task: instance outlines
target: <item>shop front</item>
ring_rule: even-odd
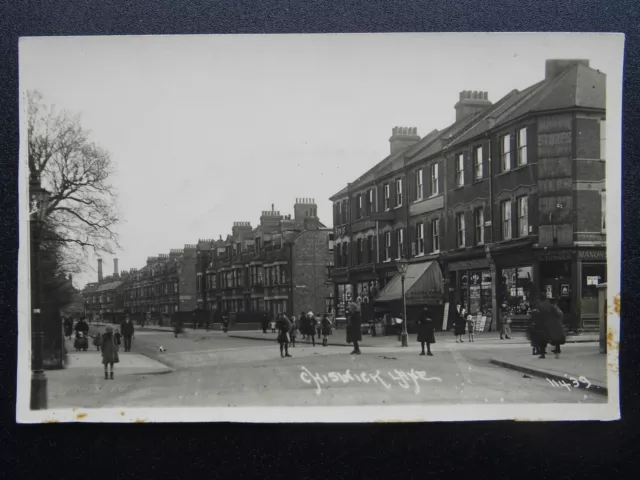
[[[489,260],[485,258],[478,258],[476,259],[450,262],[447,266],[449,274],[449,285],[453,294],[449,300],[455,305],[459,304],[463,306],[470,315],[477,316],[485,316],[490,320],[487,329],[493,328],[493,321],[492,319],[494,290],[491,270]]]
[[[441,269],[437,261],[433,260],[409,264],[404,281],[404,290],[408,320],[407,327],[410,334],[415,332],[415,324],[425,306],[429,307],[436,329],[440,330],[442,326],[442,318],[444,307],[443,287],[444,283]],[[374,300],[376,309],[381,312],[387,312],[388,315],[401,318],[403,315],[402,278],[399,273],[395,273]]]
[[[606,251],[603,247],[602,249],[580,250],[577,251],[577,267],[579,282],[576,282],[577,292],[576,296],[579,300],[579,329],[586,331],[597,331],[599,328],[599,316],[598,289],[599,285],[607,283],[607,272]]]

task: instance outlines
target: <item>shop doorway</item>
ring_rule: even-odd
[[[541,293],[549,300],[556,299],[558,303],[558,306],[563,313],[566,321],[571,315],[571,309],[573,293],[572,290],[571,265],[571,261],[554,261],[552,262],[540,262]]]

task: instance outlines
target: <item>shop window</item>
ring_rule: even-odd
[[[462,153],[457,156],[456,167],[456,185],[457,187],[464,186],[464,156]]]
[[[528,164],[527,145],[527,127],[522,128],[518,131],[517,142],[518,140],[517,162],[518,166],[522,166]]]
[[[433,163],[430,168],[431,188],[431,195],[434,196],[438,194],[439,192],[439,180],[438,163]]]
[[[474,175],[476,181],[483,178],[483,146],[479,146],[475,148],[474,160],[475,164]]]
[[[508,200],[501,203],[502,237],[503,240],[510,240],[512,231],[511,214],[511,202],[512,201]]]
[[[524,196],[517,199],[518,217],[518,237],[524,237],[528,236],[528,232],[529,228],[528,223],[528,196]]]
[[[416,172],[416,200],[422,200],[423,198],[423,171],[424,170],[420,169]]]
[[[465,221],[464,212],[456,213],[456,221],[457,239],[456,243],[458,247],[465,247]]]
[[[439,252],[439,219],[436,219],[431,221],[432,244],[432,252],[434,253]]]
[[[482,208],[479,208],[474,211],[475,235],[476,244],[479,245],[484,243],[484,212]]]
[[[507,134],[507,135],[503,136],[501,140],[501,167],[503,172],[511,171],[511,135]]]
[[[490,271],[470,271],[466,272],[460,272],[460,283],[459,288],[460,302],[470,315],[485,315],[490,316],[492,307],[492,290],[491,275]]]
[[[531,296],[534,291],[532,274],[533,270],[531,266],[523,266],[525,267],[507,268],[502,270],[501,287],[501,299],[514,314],[519,315],[529,315],[531,312]]]
[[[606,263],[600,264],[583,264],[582,269],[581,306],[580,310],[581,314],[594,315],[599,314],[598,305],[598,285],[602,283],[606,283]]]
[[[421,222],[417,224],[416,229],[417,246],[416,251],[417,249],[417,255],[421,255],[424,254],[424,224]]]
[[[384,210],[389,210],[390,208],[390,185],[387,183],[385,183],[383,189],[384,187]]]

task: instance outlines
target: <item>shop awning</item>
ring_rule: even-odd
[[[441,270],[437,261],[430,261],[421,263],[409,264],[405,279],[405,290],[406,300],[408,305],[413,305],[426,303],[430,299],[442,299],[443,279]],[[374,301],[374,303],[396,301],[402,299],[402,287],[400,274],[396,274],[383,289]]]

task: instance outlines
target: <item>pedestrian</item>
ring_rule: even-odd
[[[121,345],[122,341],[122,337],[121,333],[119,329],[116,329],[114,336],[115,341],[117,346],[119,347]]]
[[[174,320],[174,337],[177,338],[178,338],[178,334],[182,333],[182,321],[181,317],[179,317]]]
[[[271,333],[276,333],[276,326],[277,320],[272,320],[270,323],[271,329]],[[278,316],[275,318],[279,318],[279,316]]]
[[[428,308],[425,307],[418,321],[418,332],[417,339],[421,346],[421,356],[425,356],[425,345],[426,343],[427,350],[426,355],[433,356],[430,348],[435,342],[434,325]]]
[[[73,319],[72,317],[68,317],[64,319],[64,335],[70,340],[73,332]]]
[[[321,321],[321,331],[323,338],[322,343],[323,347],[328,345],[328,338],[332,333],[332,326],[331,321],[328,316],[327,314],[324,314]]]
[[[121,327],[122,331],[122,334],[124,338],[124,348],[125,352],[130,352],[131,350],[132,339],[134,335],[134,326],[130,319],[129,315],[127,315]]]
[[[305,340],[307,336],[307,330],[308,332],[306,315],[303,310],[302,312],[301,310],[299,318],[299,322],[300,330],[302,334],[302,339]]]
[[[347,315],[346,337],[347,343],[354,343],[354,349],[350,354],[361,354],[359,347],[359,343],[362,339],[361,328],[361,317],[358,305],[354,302],[349,303],[349,312]]]
[[[454,334],[456,337],[456,343],[464,343],[462,338],[465,333],[465,326],[466,322],[465,318],[466,314],[466,310],[459,303],[454,311]]]
[[[114,364],[119,363],[118,350],[118,344],[113,333],[113,326],[106,326],[106,332],[102,337],[101,351],[102,355],[102,363],[104,366],[104,373],[105,379],[114,379]],[[108,375],[108,365],[110,370]]]
[[[551,303],[550,307],[550,315],[547,320],[547,330],[550,345],[555,346],[551,353],[554,353],[557,360],[562,352],[560,346],[565,344],[566,340],[563,324],[563,314],[557,304],[557,300],[553,299]]]
[[[98,332],[93,338],[93,345],[96,346],[98,352],[99,351],[100,351],[102,341],[101,334]]]
[[[84,317],[81,317],[79,321],[77,322],[75,327],[76,335],[79,333],[82,333],[84,337],[88,336],[89,330],[89,326]]]
[[[267,334],[267,329],[269,326],[269,316],[266,311],[263,311],[261,315],[261,322],[262,326],[263,334]]]
[[[318,339],[320,339],[322,336],[322,317],[318,316],[319,317],[314,317],[314,321]]]
[[[290,334],[291,344],[292,348],[295,348],[295,343],[298,333],[299,328],[298,326],[298,322],[295,316],[296,315],[292,315],[290,319],[291,325],[291,330]]]
[[[288,345],[290,341],[291,322],[287,318],[284,314],[278,314],[277,326],[278,332],[277,340],[280,345],[280,350],[281,358],[292,357],[288,351]]]
[[[466,324],[468,335],[469,342],[474,342],[475,330],[475,321],[473,316],[472,315],[468,315]]]
[[[542,294],[538,300],[536,308],[532,312],[532,341],[535,345],[537,354],[539,354],[539,358],[543,359],[546,358],[546,350],[549,339],[547,321],[552,314],[552,310],[545,297]]]
[[[308,311],[306,318],[306,336],[310,338],[312,342],[312,346],[315,347],[316,326],[316,322],[315,317],[312,311]]]
[[[511,317],[511,312],[506,303],[504,303],[501,308],[500,315],[500,338],[501,340],[505,338],[510,340],[512,318]]]

